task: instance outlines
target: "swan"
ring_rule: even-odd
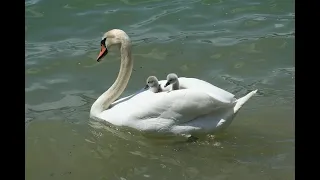
[[[169,91],[174,90],[178,90],[179,88],[179,82],[178,77],[175,73],[171,73],[167,75],[167,81],[165,85],[163,86],[166,87],[171,84],[172,86],[171,90]]]
[[[130,78],[133,69],[132,48],[130,38],[123,30],[117,29],[113,29],[104,34],[100,43],[101,49],[96,61],[100,62],[111,47],[117,47],[121,52],[120,69],[117,78],[110,88],[99,97],[92,105],[90,112],[90,118],[104,121],[118,127],[132,128],[144,133],[179,135],[190,137],[200,134],[212,133],[229,126],[240,109],[258,90],[255,90],[238,99],[232,94],[209,83],[199,79],[182,77],[179,78],[180,87],[185,88],[167,93],[163,92],[159,93],[155,93],[146,90],[118,100],[114,102],[122,93],[125,89]],[[162,80],[158,83],[165,84],[166,80]]]
[[[150,88],[150,92],[151,91],[155,93],[162,92],[162,90],[161,86],[158,81],[158,79],[154,76],[149,76],[147,79],[146,83],[148,84],[145,87],[145,89]]]

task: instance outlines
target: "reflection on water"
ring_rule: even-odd
[[[204,180],[221,179],[294,179],[294,141],[295,70],[294,63],[295,23],[294,2],[274,0],[265,1],[259,0],[232,1],[214,0],[198,0],[186,1],[182,0],[164,1],[155,0],[91,1],[53,1],[27,0],[25,4],[26,8],[26,73],[26,83],[25,87],[26,99],[26,179],[102,179],[200,179]],[[246,103],[227,130],[218,134],[208,136],[195,143],[187,143],[169,138],[149,137],[130,129],[121,129],[98,122],[89,119],[89,110],[96,98],[112,84],[117,75],[119,67],[119,52],[110,52],[105,60],[100,63],[95,62],[103,32],[113,28],[125,29],[133,41],[134,70],[128,85],[122,97],[136,92],[145,85],[145,79],[152,74],[164,80],[168,73],[174,72],[181,76],[201,78],[240,97],[255,89],[259,89],[256,95]]]

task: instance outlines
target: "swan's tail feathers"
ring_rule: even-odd
[[[253,90],[255,91],[252,91],[243,97],[240,98],[236,100],[236,105],[234,107],[234,113],[236,113],[242,106],[244,104],[255,94],[256,94],[257,90]]]

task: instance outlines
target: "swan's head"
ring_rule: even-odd
[[[172,73],[171,73],[167,75],[167,81],[165,85],[163,86],[166,87],[171,84],[174,84],[178,82],[178,76],[176,74]]]
[[[149,76],[146,81],[146,85],[145,89],[150,88],[148,87],[153,88],[155,87],[158,88],[159,85],[158,80],[155,76]]]
[[[102,37],[102,39],[100,43],[101,49],[99,54],[97,58],[98,63],[104,56],[108,54],[108,49],[112,47],[112,46],[116,46],[120,47],[122,43],[127,42],[127,43],[131,41],[130,40],[128,36],[123,30],[118,29],[114,29],[105,33]]]

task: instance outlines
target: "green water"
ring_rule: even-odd
[[[77,0],[26,0],[26,41],[25,84],[26,104],[26,180],[64,179],[91,180],[140,180],[145,179],[180,180],[264,180],[268,179],[289,180],[295,179],[294,155],[295,147],[294,127],[295,85],[294,51],[295,23],[294,2],[287,0],[183,0],[156,0],[152,1],[134,0],[95,0],[91,1]],[[163,80],[169,72],[175,72],[180,76],[193,77],[202,79],[231,92],[240,97],[252,90],[259,89],[258,93],[246,103],[229,127],[223,132],[194,143],[173,143],[167,141],[148,139],[134,132],[122,131],[112,128],[100,126],[89,120],[89,111],[94,100],[112,84],[117,75],[119,67],[119,52],[111,52],[100,64],[95,61],[100,48],[99,44],[103,33],[114,28],[120,28],[127,32],[133,43],[134,71],[122,97],[135,92],[143,87],[146,77],[153,74]]]

